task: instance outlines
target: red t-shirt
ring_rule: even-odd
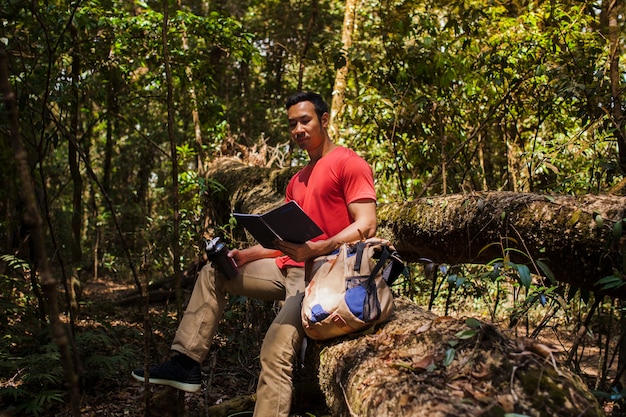
[[[309,164],[292,177],[286,189],[286,201],[295,200],[315,223],[325,232],[314,240],[326,239],[338,233],[354,221],[348,211],[348,204],[360,199],[369,199],[376,200],[372,170],[366,161],[350,149],[338,146],[319,160],[313,165]],[[297,262],[284,255],[276,259],[277,265],[281,268],[285,266],[303,266],[303,262]]]

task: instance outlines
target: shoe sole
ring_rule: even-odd
[[[187,392],[194,393],[200,390],[202,384],[197,384],[187,383],[176,381],[164,379],[154,378],[149,378],[148,382],[154,384],[165,385]],[[137,380],[141,382],[145,382],[145,377],[136,374],[132,371],[132,376]]]

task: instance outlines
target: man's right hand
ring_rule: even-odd
[[[268,258],[274,258],[279,256],[283,253],[277,250],[264,248],[260,245],[257,245],[243,249],[233,249],[228,252],[228,256],[234,259],[237,266],[241,266],[245,264],[259,259]]]

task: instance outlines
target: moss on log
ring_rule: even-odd
[[[246,165],[240,159],[228,157],[215,160],[208,168],[206,178],[219,186],[210,188],[204,195],[205,205],[209,208],[211,213],[217,216],[220,220],[227,219],[231,212],[262,213],[276,206],[284,201],[286,187],[289,180],[299,168],[297,167],[278,169]]]
[[[378,209],[379,233],[393,241],[400,254],[409,261],[424,257],[436,263],[484,263],[503,257],[503,248],[515,248],[507,253],[514,261],[527,263],[533,272],[543,272],[537,266],[537,259],[548,265],[556,280],[591,290],[599,290],[594,284],[600,279],[622,269],[623,258],[620,252],[624,244],[621,224],[626,214],[626,197],[603,195],[563,196],[501,192],[482,192],[473,194],[425,198],[409,202],[384,204]],[[626,287],[611,293],[624,298],[626,294]],[[521,256],[522,252],[529,256]]]
[[[534,340],[510,338],[491,325],[473,320],[459,320],[448,317],[440,317],[418,307],[406,299],[397,299],[394,317],[372,334],[314,344],[310,350],[308,358],[319,358],[317,375],[332,416],[390,417],[403,416],[427,417],[448,416],[503,416],[508,413],[531,416],[600,416],[604,415],[596,400],[580,378],[557,364],[550,349]]]

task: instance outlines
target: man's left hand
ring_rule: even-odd
[[[287,241],[275,240],[274,243],[277,248],[292,259],[298,262],[304,262],[312,258],[319,256],[324,253],[321,249],[323,246],[323,241],[314,242],[310,241],[300,244],[288,242]]]

